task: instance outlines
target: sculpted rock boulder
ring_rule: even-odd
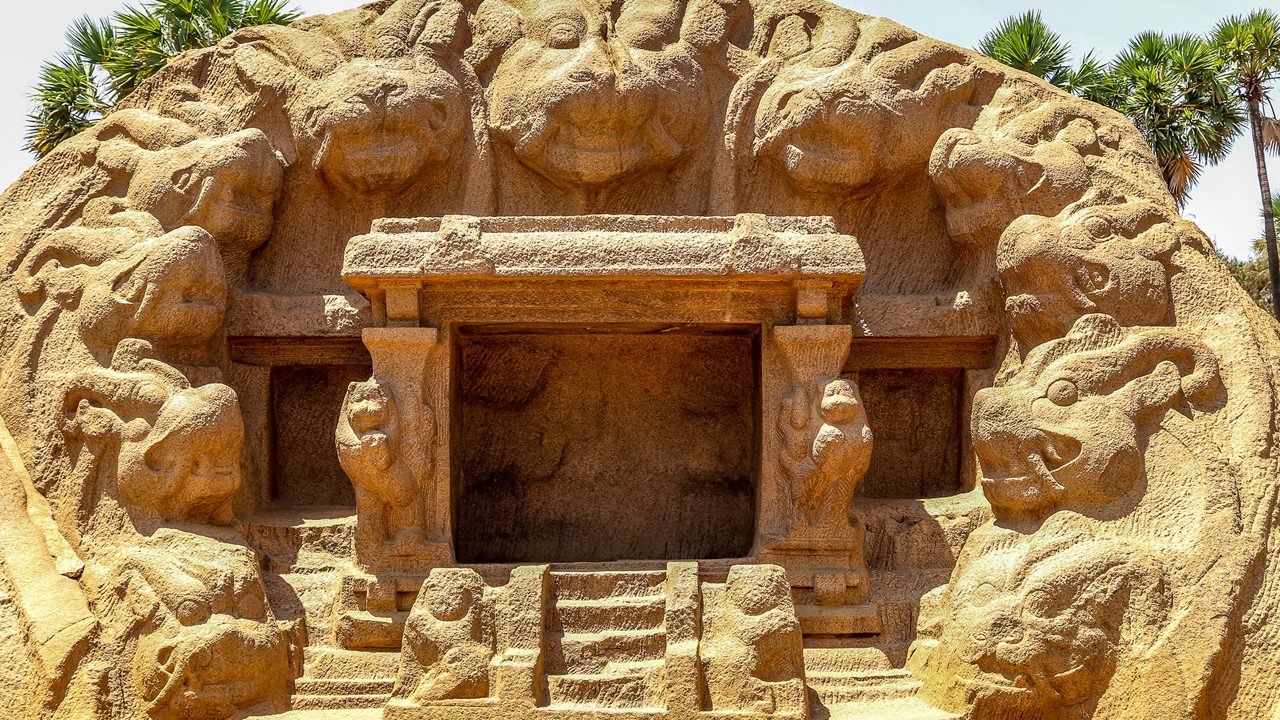
[[[1125,204],[1068,208],[1054,219],[1027,215],[1012,223],[1001,238],[997,257],[998,273],[1006,294],[1006,310],[1011,333],[1025,351],[1047,341],[1063,336],[1074,320],[1090,312],[1108,313],[1125,325],[1164,325],[1172,309],[1169,259],[1187,233],[1178,231],[1185,221],[1170,218],[1164,210],[1146,203],[1133,202]]]
[[[94,127],[60,145],[0,197],[0,704],[32,720],[337,719],[362,709],[390,720],[965,718],[976,720],[1249,720],[1277,715],[1280,545],[1276,544],[1280,333],[1229,276],[1207,237],[1180,215],[1144,137],[1126,118],[970,51],[821,0],[380,0],[289,25],[249,28],[172,60]]]

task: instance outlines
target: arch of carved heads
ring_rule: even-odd
[[[1181,217],[1141,136],[1124,118],[965,50],[819,0],[384,0],[283,28],[252,28],[175,60],[108,117],[40,161],[1,197],[0,363],[2,697],[25,717],[212,719],[300,712],[300,717],[475,718],[1270,718],[1278,691],[1275,564],[1277,328],[1233,283],[1202,231]]]

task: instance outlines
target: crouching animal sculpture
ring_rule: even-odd
[[[393,694],[415,704],[445,700],[482,698],[490,695],[490,665],[495,653],[494,624],[492,598],[486,597],[484,580],[474,570],[443,568],[433,571],[425,582],[406,623],[401,669]]]
[[[1165,488],[1166,464],[1188,465],[1185,449],[1175,458],[1151,450],[1152,439],[1186,417],[1212,421],[1223,394],[1216,356],[1186,330],[1162,327],[1125,328],[1112,316],[1093,314],[1080,318],[1065,337],[1037,347],[1007,384],[979,392],[973,406],[973,441],[983,474],[982,488],[996,517],[968,537],[950,581],[926,616],[909,665],[923,676],[922,698],[967,718],[1202,718],[1202,694],[1220,651],[1203,637],[1229,635],[1226,620],[1238,599],[1230,576],[1248,557],[1246,538],[1231,534],[1237,520],[1222,521],[1225,492]],[[1170,543],[1168,524],[1198,527],[1198,535],[1216,542]],[[1183,637],[1195,624],[1207,634],[1192,644]],[[1210,476],[1198,482],[1208,487],[1220,481]]]
[[[192,387],[176,369],[150,357],[151,346],[143,340],[125,340],[115,354],[111,368],[83,371],[70,380],[63,408],[69,451],[94,470],[80,485],[82,496],[97,507],[81,515],[81,550],[89,556],[84,578],[95,614],[104,620],[103,652],[115,654],[109,676],[129,710],[160,720],[225,718],[251,707],[282,707],[288,689],[290,638],[269,607],[255,554],[227,524],[231,521],[230,499],[240,485],[239,465],[243,426],[234,390],[219,384]]]

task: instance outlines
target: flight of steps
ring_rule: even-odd
[[[617,708],[662,708],[664,703],[666,632],[664,625],[666,572],[660,571],[602,573],[553,572],[551,576],[551,597],[545,668],[548,697],[551,707],[603,706]]]
[[[398,669],[399,653],[360,651],[320,647],[307,647],[304,652],[304,675],[295,681],[295,690],[291,705],[294,710],[345,710],[383,707],[390,698]]]
[[[920,685],[907,670],[895,667],[884,652],[875,647],[827,648],[807,646],[804,650],[806,682],[822,703],[828,706],[847,703],[899,699],[912,696]]]
[[[895,720],[947,720],[956,716],[926,705],[915,696],[921,684],[908,670],[898,667],[883,650],[873,647],[805,647],[804,652],[807,685],[831,720],[877,717],[891,717]]]

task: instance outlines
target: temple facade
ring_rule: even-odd
[[[237,32],[213,47],[180,55],[97,125],[56,148],[0,198],[0,698],[19,717],[47,720],[662,720],[1249,720],[1280,717],[1280,548],[1276,501],[1280,328],[1236,285],[1202,231],[1180,216],[1144,139],[1125,118],[974,53],[821,0],[382,0],[344,12]]]

